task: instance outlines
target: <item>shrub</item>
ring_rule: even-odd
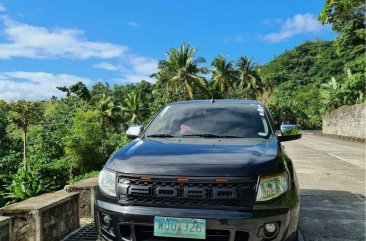
[[[35,178],[43,181],[48,184],[47,190],[52,191],[58,190],[63,188],[68,182],[72,177],[72,171],[75,167],[73,162],[66,158],[62,158],[64,159],[55,160],[49,163],[41,163],[43,162],[35,163],[31,164],[31,170]]]
[[[67,155],[70,159],[74,161],[78,168],[79,173],[83,173],[88,172],[94,170],[100,170],[105,162],[107,158],[105,151],[105,145],[104,140],[106,135],[104,129],[101,114],[95,111],[88,111],[84,112],[77,113],[74,119],[74,124],[70,130],[69,134],[66,137],[66,145],[65,150]]]
[[[3,198],[4,198],[10,203],[24,200],[31,197],[39,195],[48,191],[49,189],[49,185],[34,176],[32,172],[26,171],[21,167],[18,172],[14,175],[10,175],[6,181],[6,185],[4,194]]]
[[[93,177],[97,177],[99,175],[99,171],[93,171],[86,173],[75,177],[68,183],[72,184],[79,181],[89,178]]]
[[[17,152],[11,151],[9,154],[1,158],[0,159],[0,174],[15,174],[17,171],[22,165],[22,154],[21,152]],[[1,184],[1,180],[0,178],[0,182]]]

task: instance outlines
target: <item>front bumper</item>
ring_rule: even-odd
[[[224,241],[261,241],[265,240],[278,241],[289,241],[295,239],[298,214],[298,208],[292,209],[284,208],[243,211],[220,210],[190,209],[165,208],[155,207],[129,206],[127,207],[99,200],[95,201],[95,218],[100,237],[105,240],[122,241],[167,240],[177,240],[179,239],[154,238],[152,233],[155,216],[186,218],[198,218],[206,220],[207,240]],[[274,222],[278,224],[279,228],[278,232],[275,238],[271,239],[264,239],[263,228],[264,224]],[[110,226],[108,227],[101,225],[100,219],[103,214],[108,214],[111,218]]]

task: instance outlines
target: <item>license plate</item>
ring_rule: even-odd
[[[177,218],[167,217],[160,217],[156,216],[154,219],[154,236],[167,237],[183,238],[198,239],[206,239],[206,220],[202,219]]]

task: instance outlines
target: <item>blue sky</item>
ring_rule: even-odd
[[[231,60],[235,60],[240,56],[248,56],[260,64],[266,63],[284,51],[290,49],[306,40],[312,40],[319,38],[326,40],[334,39],[335,35],[329,26],[322,26],[315,20],[323,5],[323,1],[263,0],[252,1],[234,0],[229,1],[217,0],[141,0],[133,1],[111,0],[106,1],[96,0],[56,0],[52,1],[36,0],[0,0],[0,99],[13,100],[23,98],[28,100],[49,98],[53,95],[62,95],[55,87],[64,85],[68,86],[78,81],[83,81],[89,86],[99,81],[115,84],[123,84],[127,82],[137,82],[143,79],[153,82],[148,76],[156,70],[157,61],[165,58],[165,54],[171,47],[178,47],[183,41],[198,49],[198,56],[207,58],[207,66],[217,54],[225,55]]]

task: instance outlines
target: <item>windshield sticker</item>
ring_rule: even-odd
[[[264,116],[264,109],[261,105],[257,105],[257,111],[258,111],[260,116]]]

